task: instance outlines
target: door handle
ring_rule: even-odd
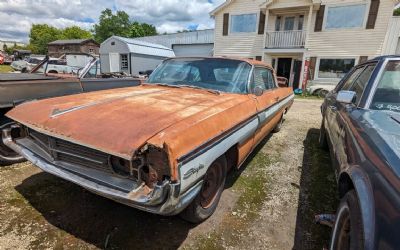
[[[333,111],[337,111],[337,107],[332,105],[328,107]]]
[[[279,97],[275,97],[274,99],[275,101],[279,101]]]

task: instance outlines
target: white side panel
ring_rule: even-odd
[[[120,57],[119,53],[109,53],[110,70],[110,72],[120,72]]]
[[[229,136],[225,139],[204,153],[190,161],[181,166],[179,172],[180,172],[181,186],[181,192],[183,192],[196,183],[204,176],[212,162],[213,162],[235,144],[242,142],[254,134],[258,127],[260,123],[260,119],[263,120],[273,117],[277,111],[278,111],[294,99],[294,94],[283,101],[276,105],[259,114],[259,117],[253,120],[245,126]],[[190,175],[185,180],[184,176],[188,173],[193,173]]]

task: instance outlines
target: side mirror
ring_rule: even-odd
[[[356,96],[356,92],[352,91],[350,91],[342,90],[338,92],[336,99],[338,102],[346,104],[351,104],[355,102]]]
[[[264,92],[264,88],[263,90],[262,88],[258,86],[254,88],[254,95],[258,96],[262,96]]]

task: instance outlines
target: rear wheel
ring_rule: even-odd
[[[275,133],[281,132],[279,131],[281,130],[283,123],[284,117],[283,112],[281,116],[281,117],[278,123],[272,132]]]
[[[328,90],[323,89],[318,92],[318,96],[321,98],[325,98],[326,96],[329,92]]]
[[[12,121],[4,117],[0,119],[0,166],[6,166],[11,165],[17,163],[24,162],[25,160],[24,158],[14,151],[3,144],[3,142],[1,138],[1,131],[6,128],[10,127],[13,123]]]
[[[360,208],[357,195],[355,190],[351,190],[342,199],[337,213],[336,220],[332,236],[331,249],[339,249],[343,250],[358,249],[364,249],[364,241],[362,221]]]
[[[321,124],[320,132],[319,137],[319,144],[320,148],[327,150],[328,148],[328,143],[326,133],[324,122],[324,119]]]
[[[207,171],[203,179],[203,185],[200,192],[192,202],[180,215],[183,219],[189,222],[194,223],[199,223],[205,220],[209,217],[215,212],[225,185],[227,166],[227,162],[225,156],[222,156],[213,162]]]

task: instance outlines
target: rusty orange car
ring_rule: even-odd
[[[184,219],[197,224],[208,218],[215,211],[224,187],[227,172],[232,169],[238,169],[260,141],[272,131],[278,132],[282,125],[284,115],[292,105],[294,96],[291,88],[278,86],[276,75],[271,67],[259,61],[228,58],[173,58],[165,61],[152,73],[147,82],[135,87],[100,91],[31,102],[20,105],[5,114],[17,124],[2,132],[3,142],[44,171],[72,182],[100,195],[136,208],[161,215],[181,214]]]

